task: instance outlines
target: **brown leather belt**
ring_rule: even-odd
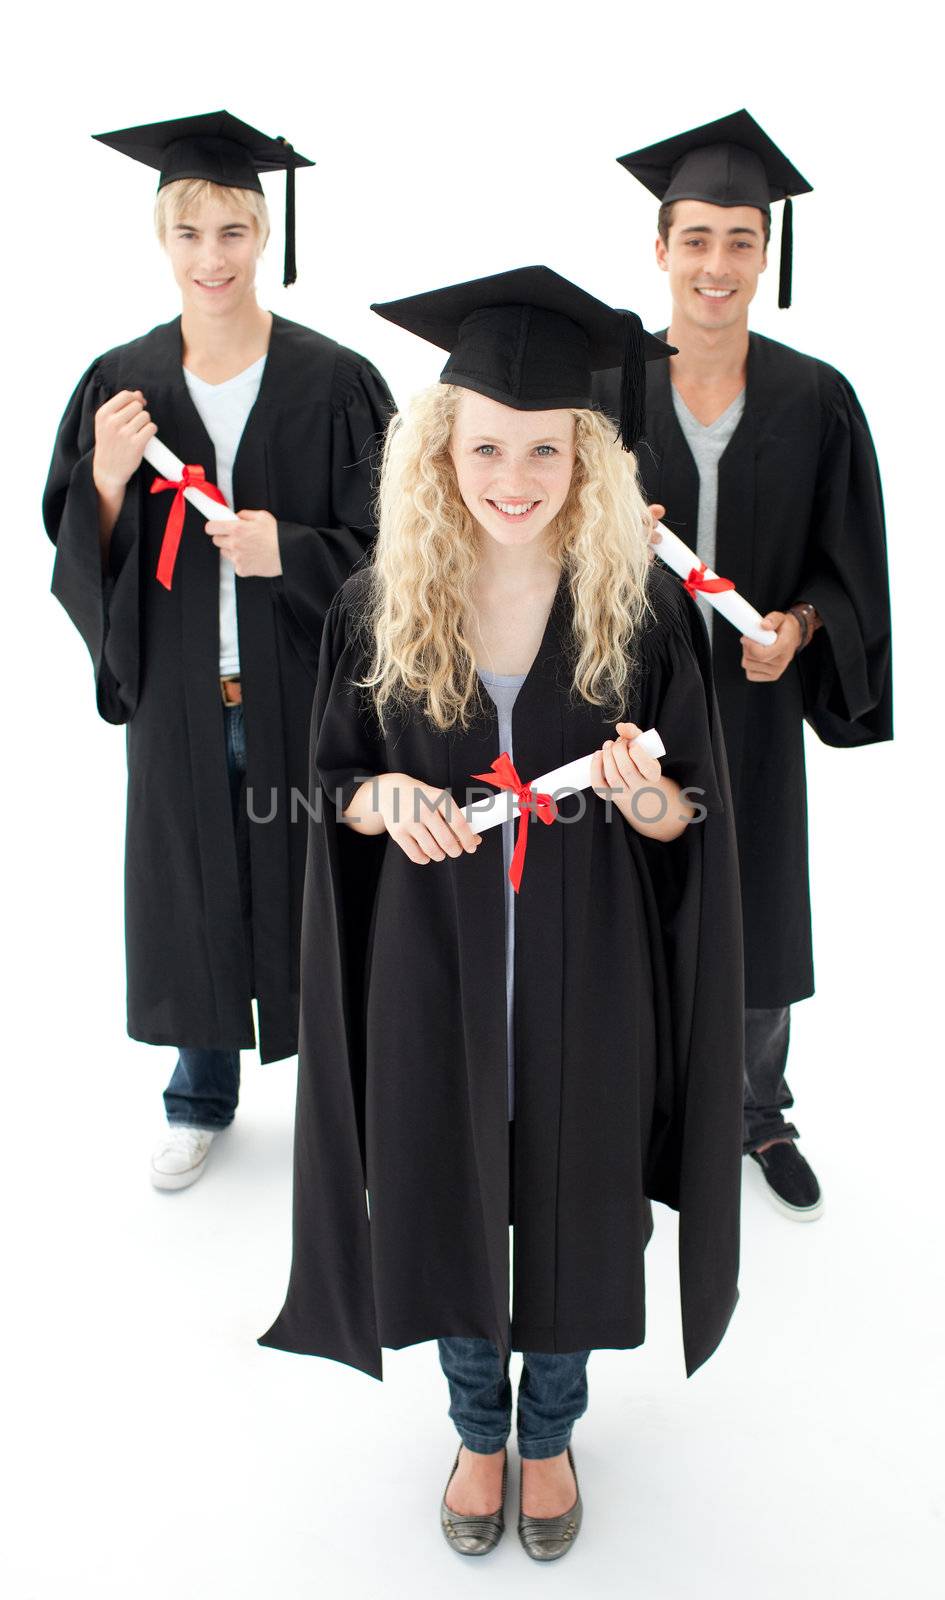
[[[223,703],[227,705],[242,704],[242,698],[241,681],[239,676],[219,677],[220,689]]]

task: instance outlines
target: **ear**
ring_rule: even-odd
[[[655,254],[658,267],[664,272],[668,271],[668,245],[663,241],[662,237],[658,235],[655,244]]]
[[[767,246],[765,246],[763,252],[762,261],[759,269],[759,273],[763,273],[767,269],[768,261],[768,257]]]

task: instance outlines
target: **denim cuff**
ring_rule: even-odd
[[[491,1454],[503,1449],[507,1442],[511,1424],[503,1436],[486,1436],[471,1432],[464,1428],[456,1428],[462,1443],[469,1451],[476,1453]]]
[[[204,1131],[220,1131],[231,1125],[234,1119],[234,1114],[225,1119],[209,1119],[201,1121],[195,1120],[194,1113],[177,1113],[166,1111],[166,1119],[169,1125],[190,1127]]]
[[[548,1459],[564,1452],[570,1444],[571,1436],[571,1428],[566,1431],[552,1438],[542,1439],[524,1439],[519,1434],[518,1441],[519,1458],[533,1460]]]

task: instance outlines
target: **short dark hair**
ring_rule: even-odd
[[[658,217],[658,233],[664,245],[668,244],[668,237],[674,218],[675,201],[671,201],[660,206]],[[771,218],[770,207],[761,211],[763,219],[764,245],[766,249],[770,241],[771,231]]]

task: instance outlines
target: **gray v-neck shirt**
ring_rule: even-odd
[[[517,824],[515,819],[502,822],[505,906],[507,1049],[508,1077],[508,1116],[511,1121],[514,1115],[514,1056],[513,1033],[514,989],[514,910],[515,892],[508,877],[514,846],[514,830]],[[507,752],[514,763],[512,741],[512,711],[519,691],[527,675],[497,675],[478,668],[478,675],[496,707],[498,719],[499,750]]]
[[[704,426],[691,412],[675,386],[670,384],[676,416],[698,470],[700,484],[698,506],[696,553],[707,566],[716,570],[718,487],[718,465],[743,415],[745,403],[745,389],[740,392],[725,411],[712,423]],[[706,621],[711,643],[714,611],[702,596],[696,599]]]

